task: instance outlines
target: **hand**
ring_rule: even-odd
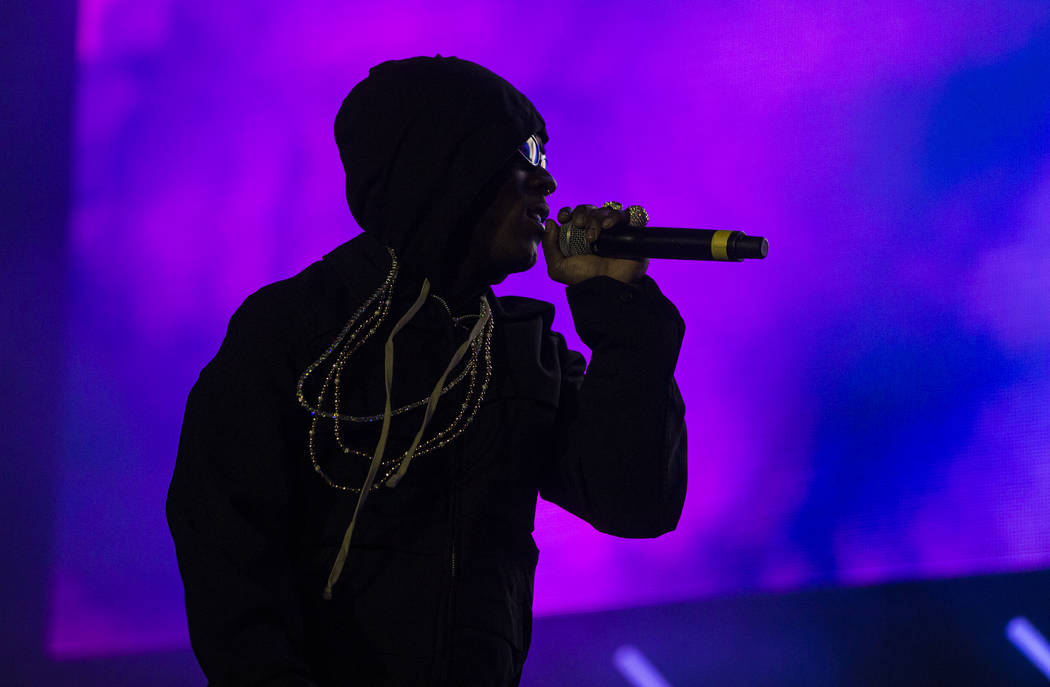
[[[626,283],[632,283],[645,274],[648,264],[648,258],[634,259],[611,258],[594,255],[565,256],[561,251],[558,240],[559,224],[549,218],[545,223],[545,229],[542,244],[548,274],[552,280],[568,285],[575,284],[595,276],[608,276]],[[609,208],[596,208],[592,205],[579,205],[575,209],[563,208],[557,214],[558,223],[571,222],[575,227],[586,227],[585,235],[589,243],[595,241],[603,229],[627,222],[626,212]]]

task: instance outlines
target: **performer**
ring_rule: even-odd
[[[380,63],[345,99],[334,123],[350,209],[364,232],[289,279],[261,288],[235,312],[218,353],[202,372],[188,400],[166,511],[184,583],[191,644],[211,685],[516,685],[529,647],[536,547],[531,536],[537,493],[615,537],[656,537],[675,528],[683,505],[686,479],[684,409],[673,375],[685,324],[646,272],[645,261],[561,255],[545,199],[556,187],[545,167],[546,125],[531,103],[508,82],[472,62],[438,56]],[[524,297],[494,297],[490,286],[535,264],[541,241],[549,277],[565,285],[576,329],[593,354],[589,365],[552,329],[553,305]],[[580,206],[557,216],[595,235],[624,217],[616,209]]]

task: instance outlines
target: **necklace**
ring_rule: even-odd
[[[352,355],[379,330],[389,313],[393,293],[399,272],[399,262],[390,248],[391,268],[384,281],[353,314],[332,343],[317,360],[310,364],[299,378],[296,389],[297,401],[312,414],[308,440],[308,449],[313,468],[332,488],[360,494],[362,488],[339,483],[324,471],[318,459],[315,439],[321,420],[331,420],[333,435],[343,454],[372,460],[374,454],[347,446],[341,428],[342,423],[372,423],[383,419],[383,413],[364,416],[355,416],[341,413],[342,398],[341,387],[343,373]],[[437,450],[457,438],[470,425],[481,405],[492,376],[491,343],[494,327],[489,302],[482,296],[479,314],[453,317],[445,301],[435,294],[436,299],[445,307],[454,323],[470,318],[485,319],[484,326],[469,343],[470,355],[461,372],[440,391],[444,394],[469,376],[469,382],[465,396],[454,418],[446,427],[418,445],[415,450],[383,457],[379,464],[383,471],[382,477],[372,483],[370,491],[375,491],[395,473],[409,455],[418,456]],[[305,390],[308,379],[315,373],[321,374],[323,365],[327,367],[316,400],[311,404],[307,398]],[[390,416],[399,415],[429,403],[429,396],[391,411]],[[326,410],[326,399],[331,396],[331,410]]]
[[[455,325],[465,327],[467,326],[462,324],[463,319],[464,320],[479,318],[480,315],[471,314],[460,316],[454,316],[447,302],[442,298],[436,294],[431,294],[431,297],[437,300],[444,308]]]

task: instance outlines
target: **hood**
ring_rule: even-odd
[[[456,243],[453,233],[460,232],[468,241],[478,203],[487,200],[478,196],[512,153],[533,133],[548,141],[544,121],[528,99],[504,79],[477,64],[455,57],[412,58],[381,63],[370,70],[368,77],[355,86],[343,102],[335,121],[335,136],[346,175],[347,200],[353,216],[361,228],[395,251],[404,262],[421,267],[424,273],[434,276],[454,263],[461,251],[450,250]]]

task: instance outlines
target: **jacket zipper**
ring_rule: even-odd
[[[445,621],[443,646],[444,656],[439,659],[444,668],[443,683],[447,686],[451,684],[452,653],[452,630],[454,623],[454,613],[456,574],[456,547],[458,512],[457,493],[458,471],[458,451],[453,447],[449,452],[450,467],[449,478],[450,483],[449,494],[449,563],[448,598]]]
[[[444,633],[444,684],[449,685],[451,679],[452,657],[452,630],[454,623],[454,613],[456,573],[457,505],[457,458],[455,450],[450,457],[452,463],[449,495],[449,584]]]

